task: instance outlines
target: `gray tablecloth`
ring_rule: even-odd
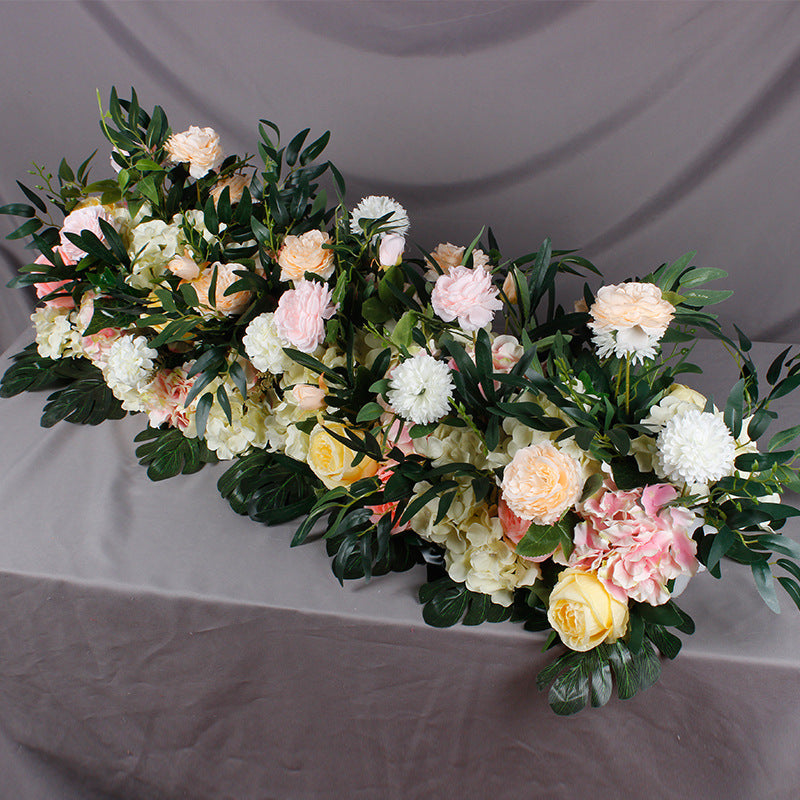
[[[543,638],[508,624],[438,630],[425,627],[415,597],[424,569],[338,587],[320,541],[290,550],[291,528],[266,528],[234,514],[215,491],[219,467],[153,485],[135,460],[132,436],[146,424],[140,415],[94,428],[60,424],[50,431],[37,427],[44,394],[0,400],[0,666],[0,796],[30,800],[129,800],[305,798],[620,798],[796,798],[800,775],[800,613],[783,597],[780,618],[764,607],[747,572],[726,564],[722,586],[706,573],[694,579],[680,601],[699,626],[675,662],[665,662],[661,682],[638,697],[570,718],[555,717],[534,685],[536,673],[551,657],[541,653]],[[708,367],[697,388],[722,390],[733,374],[733,366],[702,342],[700,360]],[[800,418],[800,401],[790,398],[783,408],[785,425]],[[779,345],[756,345],[758,359],[766,363]]]

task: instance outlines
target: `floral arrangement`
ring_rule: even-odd
[[[261,119],[257,156],[225,155],[217,133],[206,127],[173,134],[160,106],[146,114],[134,93],[125,101],[114,90],[101,120],[115,176],[89,181],[91,157],[74,170],[63,160],[56,177],[34,164],[35,188],[18,184],[28,201],[0,208],[24,220],[8,239],[28,238],[37,256],[11,284],[34,287],[41,301],[32,316],[37,341],[17,355],[2,380],[2,396],[50,387],[41,423],[96,423],[141,411],[148,419],[136,453],[154,481],[196,471],[210,462],[232,461],[217,485],[234,510],[269,526],[302,519],[290,544],[299,545],[320,529],[339,582],[425,565],[428,577],[419,592],[424,620],[435,627],[511,620],[548,634],[544,648],[558,650],[537,681],[560,715],[607,703],[613,688],[624,699],[658,679],[662,656],[674,659],[694,624],[673,599],[699,570],[720,578],[724,558],[747,564],[768,607],[779,611],[775,579],[800,608],[800,547],[779,530],[798,510],[779,501],[782,490],[798,491],[796,425],[760,443],[776,415],[770,404],[800,386],[800,354],[783,350],[760,382],[745,334],[727,335],[707,308],[731,294],[704,287],[725,272],[692,265],[692,253],[632,281],[584,289],[569,311],[557,303],[556,286],[562,275],[600,276],[590,261],[545,242],[534,252],[507,261],[490,230],[465,247],[444,243],[409,256],[407,211],[392,198],[371,195],[348,207],[341,173],[320,158],[330,134],[309,142],[306,129],[281,146],[278,127]],[[737,361],[741,373],[722,409],[676,379],[702,370],[689,360],[699,330],[718,339]],[[339,195],[330,207],[323,183]]]

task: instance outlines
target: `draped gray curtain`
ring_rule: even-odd
[[[736,322],[755,339],[795,340],[800,319],[797,300],[800,241],[796,221],[800,198],[797,140],[800,114],[800,5],[783,2],[118,2],[0,2],[0,91],[3,147],[0,162],[0,204],[22,200],[15,183],[36,162],[55,171],[62,155],[76,164],[97,147],[95,175],[106,175],[108,146],[98,130],[96,88],[104,101],[112,84],[124,95],[133,84],[145,106],[163,105],[176,131],[194,124],[216,127],[228,152],[255,152],[257,119],[275,120],[287,137],[303,127],[333,132],[329,156],[347,178],[351,206],[364,194],[392,194],[409,209],[413,239],[426,250],[441,242],[468,243],[485,224],[492,227],[506,258],[532,251],[549,234],[558,248],[579,248],[613,280],[646,272],[663,261],[697,249],[697,264],[728,269],[736,296],[718,309],[724,322]],[[5,347],[26,324],[30,300],[23,292],[1,289],[0,341]],[[29,257],[16,241],[0,246],[0,270],[4,284]],[[577,284],[563,288],[565,303],[581,288]],[[2,217],[0,234],[12,231],[12,219]]]

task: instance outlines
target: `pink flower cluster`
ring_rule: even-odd
[[[683,575],[693,576],[697,570],[696,543],[691,536],[700,520],[688,508],[665,505],[677,496],[677,490],[670,484],[660,484],[627,491],[620,491],[608,480],[603,491],[580,506],[577,512],[584,518],[574,530],[574,548],[567,565],[583,570],[595,572],[611,595],[622,603],[630,599],[659,606],[669,600],[670,594],[666,586],[668,581]]]
[[[151,427],[158,427],[166,422],[182,431],[188,426],[190,419],[184,405],[187,396],[194,382],[194,377],[188,378],[186,366],[173,369],[168,369],[158,372],[149,387],[152,396],[148,398],[148,416]]]

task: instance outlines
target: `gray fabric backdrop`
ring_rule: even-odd
[[[1,204],[21,198],[15,184],[35,159],[55,169],[62,155],[76,163],[98,146],[98,174],[107,171],[107,149],[97,127],[96,87],[105,99],[111,86],[136,87],[145,105],[163,104],[175,130],[194,124],[215,126],[229,151],[255,151],[257,119],[270,117],[289,135],[306,126],[334,132],[329,155],[348,179],[350,203],[369,193],[394,195],[409,208],[413,238],[428,249],[443,241],[466,244],[485,223],[492,226],[507,257],[531,251],[548,234],[560,247],[580,247],[613,279],[644,272],[689,250],[698,249],[698,264],[728,268],[737,295],[719,311],[760,340],[792,341],[798,328],[800,170],[797,145],[800,116],[800,5],[784,2],[91,2],[0,2]],[[6,347],[26,323],[26,300],[20,292],[0,291],[0,343]],[[0,273],[5,283],[25,256],[21,248],[9,241],[0,248]],[[0,234],[12,230],[10,218],[0,218]]]

